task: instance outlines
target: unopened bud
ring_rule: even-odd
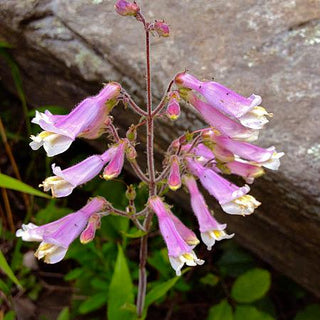
[[[85,244],[93,240],[94,239],[96,230],[100,228],[101,224],[101,218],[99,214],[94,214],[89,218],[87,226],[80,236],[80,242],[83,244]]]
[[[151,31],[155,31],[158,35],[160,37],[169,37],[169,28],[168,24],[167,24],[163,21],[156,21],[150,25],[149,28]]]
[[[135,3],[137,2],[129,2],[125,0],[117,0],[116,5],[115,3],[115,8],[118,14],[124,16],[136,16],[137,14],[140,10],[139,6]]]
[[[169,95],[169,101],[166,112],[168,117],[172,120],[176,120],[180,115],[180,106],[178,101],[180,100],[180,97],[178,92],[176,90]]]
[[[136,140],[137,136],[137,130],[135,125],[134,127],[133,123],[128,130],[126,134],[127,139],[131,142],[134,142]]]
[[[126,197],[127,199],[132,201],[135,200],[136,196],[136,193],[135,188],[132,184],[128,186],[126,192]]]
[[[137,153],[135,149],[132,145],[128,144],[127,148],[126,149],[126,156],[129,161],[132,161],[136,159],[137,155]]]
[[[175,191],[181,187],[180,167],[180,162],[178,157],[176,156],[172,156],[170,160],[170,171],[168,179],[168,185],[171,190]]]

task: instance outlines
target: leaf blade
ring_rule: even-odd
[[[52,198],[48,195],[22,182],[21,181],[1,173],[0,174],[0,187],[17,191],[30,194],[33,195],[49,199],[51,199]]]
[[[125,256],[122,247],[118,244],[118,253],[114,270],[109,288],[107,318],[110,320],[129,320],[133,319],[134,314],[131,312],[123,308],[126,304],[133,304],[134,302],[133,286],[129,270]]]

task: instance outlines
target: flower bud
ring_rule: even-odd
[[[178,157],[176,156],[172,156],[170,160],[171,160],[170,169],[168,180],[168,185],[171,190],[175,191],[181,187],[180,167],[180,162]]]
[[[83,244],[85,244],[92,241],[94,238],[96,230],[100,228],[101,224],[101,219],[99,214],[94,214],[89,218],[87,226],[80,236],[80,242]]]
[[[131,145],[129,143],[125,151],[126,152],[126,156],[129,161],[134,161],[136,159],[137,155],[136,149]]]
[[[151,31],[155,31],[158,35],[160,37],[169,37],[169,28],[168,24],[167,24],[163,21],[155,21],[154,23],[149,26],[149,28]]]
[[[126,191],[126,195],[125,193],[127,199],[132,201],[135,200],[136,196],[136,193],[135,188],[132,184],[128,186]]]
[[[134,142],[136,140],[137,136],[137,131],[136,126],[132,124],[129,128],[126,134],[127,139],[131,142]]]
[[[179,117],[180,113],[180,106],[178,101],[180,100],[180,97],[178,92],[174,91],[175,92],[171,92],[169,96],[169,101],[166,112],[169,119],[174,121],[175,120]]]
[[[132,3],[125,0],[117,0],[116,4],[115,5],[116,12],[120,15],[125,16],[136,16],[137,14],[140,10],[139,6],[134,2]]]

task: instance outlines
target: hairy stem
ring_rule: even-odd
[[[152,108],[151,76],[150,61],[150,42],[149,37],[148,24],[144,23],[145,27],[145,36],[146,58],[146,82],[147,104],[147,121],[146,125],[147,129],[147,160],[149,180],[149,196],[154,196],[156,193],[155,174],[154,163],[153,143],[154,135]],[[140,251],[139,276],[138,292],[137,301],[137,311],[138,317],[141,317],[144,309],[147,282],[146,269],[146,263],[148,251],[148,234],[147,234],[141,238]],[[144,229],[148,232],[150,228],[153,214],[149,209],[144,222]]]

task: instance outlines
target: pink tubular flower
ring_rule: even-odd
[[[262,100],[260,96],[252,94],[248,99],[240,95],[227,88],[216,82],[203,82],[199,80],[195,77],[189,74],[184,72],[177,75],[175,80],[178,85],[184,87],[194,90],[198,92],[203,95],[210,105],[231,116],[238,118],[242,116],[252,109],[260,104]]]
[[[123,0],[117,0],[116,4],[115,5],[116,12],[120,15],[125,16],[136,16],[137,14],[140,10],[139,6],[134,2],[130,2]]]
[[[114,155],[115,151],[115,147],[112,147],[105,152],[101,155],[94,155],[71,167],[63,170],[58,166],[52,165],[52,169],[55,176],[52,176],[45,179],[40,186],[44,187],[44,191],[49,191],[51,188],[52,196],[58,198],[67,196],[71,194],[74,188],[85,183],[89,181],[99,174],[103,167]]]
[[[229,162],[223,165],[219,166],[223,173],[229,173],[237,175],[242,177],[247,183],[252,184],[254,181],[254,179],[259,177],[263,175],[264,174],[264,170],[261,166],[248,163],[248,162],[241,161],[240,160],[236,161]]]
[[[168,180],[168,185],[171,190],[175,191],[181,187],[180,167],[180,162],[178,157],[176,156],[172,156],[170,160],[171,164],[170,169]]]
[[[212,136],[212,139],[219,145],[228,150],[232,152],[236,155],[244,159],[252,161],[263,166],[272,170],[278,170],[280,163],[280,159],[284,154],[283,152],[277,153],[274,146],[265,149],[257,146],[246,142],[238,141],[231,139],[228,137],[219,135],[221,136]]]
[[[84,229],[88,221],[93,214],[103,211],[107,203],[105,199],[101,197],[95,197],[88,202],[83,208],[60,219],[42,226],[37,226],[31,223],[26,225],[22,225],[22,229],[17,230],[16,235],[17,237],[21,237],[23,241],[34,241],[41,242],[39,247],[35,254],[38,259],[44,258],[44,262],[51,264],[57,263],[63,259],[67,251],[69,246],[80,234]]]
[[[172,219],[172,214],[170,211],[162,201],[160,197],[154,196],[149,199],[149,203],[150,208],[154,211],[158,218],[160,231],[167,245],[169,258],[171,265],[176,272],[177,276],[181,275],[181,269],[185,263],[189,266],[194,266],[203,264],[205,261],[198,259],[192,249],[185,241],[178,231],[176,226]]]
[[[183,96],[186,100],[194,106],[208,124],[217,129],[222,133],[232,138],[237,139],[248,141],[253,141],[257,140],[259,134],[258,130],[249,129],[244,126],[238,122],[229,118],[229,117],[210,105],[202,101],[191,91],[187,91]]]
[[[192,249],[197,245],[199,244],[199,241],[196,236],[194,232],[184,225],[179,218],[174,215],[169,209],[167,212],[174,224],[176,229],[182,238],[191,248]]]
[[[44,113],[36,112],[36,115],[32,122],[39,125],[44,131],[36,136],[30,136],[33,141],[29,144],[33,150],[36,150],[43,146],[49,157],[59,154],[67,150],[71,144],[77,137],[81,137],[89,139],[94,139],[100,136],[104,131],[106,126],[105,122],[111,109],[117,104],[117,98],[120,93],[121,87],[118,83],[112,82],[105,86],[98,95],[87,98],[78,105],[67,115],[52,115],[48,110]]]
[[[174,91],[173,93],[172,91],[169,97],[169,101],[166,112],[167,116],[172,120],[176,120],[180,115],[180,108],[179,101],[180,97],[178,93],[179,92]]]
[[[191,173],[199,178],[201,183],[206,190],[213,196],[217,199],[222,208],[226,213],[233,214],[238,214],[245,215],[252,214],[255,208],[262,204],[253,197],[249,195],[246,195],[250,190],[249,186],[238,187],[222,177],[217,173],[210,169],[204,167],[196,161],[189,158],[187,158],[187,166]]]
[[[125,152],[127,145],[127,140],[121,140],[115,148],[117,148],[116,149],[112,158],[108,165],[105,168],[103,172],[103,178],[106,180],[110,180],[120,175],[121,172],[123,167],[124,161]]]
[[[210,212],[204,199],[197,186],[195,179],[191,175],[185,176],[183,180],[189,191],[191,199],[191,205],[194,212],[197,218],[199,224],[201,235],[202,241],[207,245],[207,249],[211,250],[216,241],[219,241],[224,239],[228,239],[233,238],[234,234],[229,235],[225,233],[226,224],[219,224],[214,218]]]

